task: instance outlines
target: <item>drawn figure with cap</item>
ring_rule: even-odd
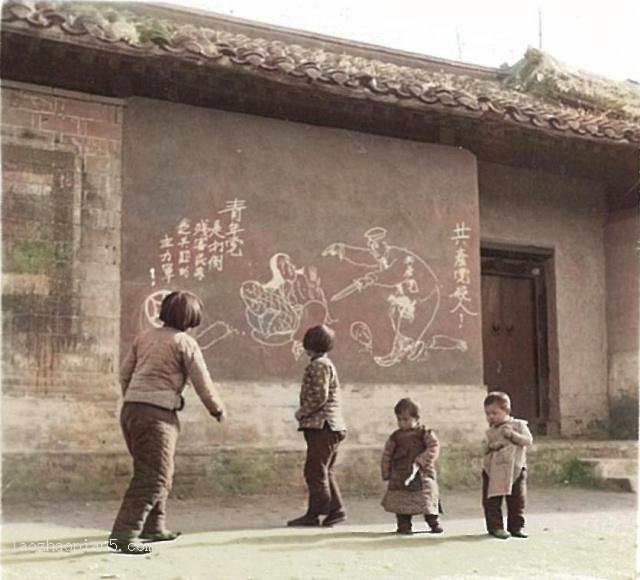
[[[389,352],[385,354],[376,354],[375,340],[367,324],[361,321],[354,322],[351,327],[352,338],[361,344],[367,352],[371,352],[377,365],[385,367],[392,366],[406,359],[411,360],[421,359],[427,350],[467,350],[466,342],[443,335],[426,336],[440,306],[440,290],[438,278],[428,264],[419,256],[406,248],[389,244],[386,239],[388,231],[381,227],[373,227],[364,233],[366,247],[352,246],[340,242],[329,245],[321,254],[325,257],[334,257],[368,271],[363,275],[355,278],[353,282],[332,296],[330,300],[336,302],[360,293],[373,286],[390,290],[385,300],[393,338]]]

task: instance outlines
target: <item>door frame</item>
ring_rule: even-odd
[[[556,309],[555,302],[554,250],[550,248],[510,244],[481,240],[481,275],[487,274],[531,279],[534,283],[535,304],[536,362],[538,384],[536,400],[537,414],[535,430],[540,435],[559,435],[559,404]]]

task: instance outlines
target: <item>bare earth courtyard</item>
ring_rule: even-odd
[[[284,529],[283,521],[301,512],[302,497],[288,503],[283,498],[263,497],[234,498],[225,503],[175,499],[170,503],[169,525],[185,534],[176,544],[158,546],[150,557],[124,557],[94,546],[104,542],[118,503],[114,501],[44,505],[7,505],[3,509],[2,566],[3,578],[54,579],[126,579],[153,578],[170,580],[239,579],[432,578],[513,578],[630,579],[636,577],[636,494],[567,488],[530,489],[528,540],[496,540],[485,535],[477,492],[446,492],[445,497],[444,535],[424,534],[424,523],[415,518],[413,537],[395,536],[393,516],[380,509],[377,498],[348,497],[349,523],[332,529]],[[50,549],[29,547],[28,542],[48,542]]]

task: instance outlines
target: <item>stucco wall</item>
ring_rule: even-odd
[[[349,445],[381,445],[394,427],[393,406],[400,396],[412,395],[424,405],[424,419],[450,441],[479,438],[482,428],[482,355],[479,316],[468,316],[463,320],[454,312],[455,226],[463,222],[472,229],[467,247],[469,306],[477,313],[479,306],[479,279],[476,162],[471,153],[452,148],[142,99],[131,99],[125,111],[123,167],[123,246],[122,345],[126,349],[135,334],[149,325],[148,296],[168,287],[192,290],[203,297],[207,314],[203,326],[224,322],[236,331],[204,350],[208,364],[230,409],[230,422],[220,433],[207,423],[207,416],[193,396],[185,413],[184,445],[194,450],[207,443],[231,445],[299,446],[301,440],[293,418],[305,356],[294,357],[294,339],[281,332],[279,344],[270,344],[253,329],[239,290],[247,279],[264,288],[275,283],[269,259],[278,252],[289,256],[301,273],[298,282],[315,268],[324,292],[337,344],[333,354],[343,383],[347,422],[350,428]],[[437,279],[440,304],[423,341],[445,347],[425,350],[420,360],[403,359],[387,366],[376,364],[373,355],[385,355],[391,350],[390,287],[368,287],[339,299],[331,299],[369,270],[323,252],[333,241],[365,247],[365,231],[374,226],[386,228],[388,244],[411,250],[414,270],[419,271],[418,257],[428,264]],[[243,199],[247,206],[242,213],[242,256],[225,252],[222,270],[205,267],[199,278],[194,276],[197,223],[220,221],[226,232],[229,219],[221,210],[232,199]],[[373,353],[353,339],[352,322],[367,320],[373,336]],[[274,310],[290,295],[273,292]],[[302,314],[297,336],[314,321]],[[183,220],[190,224],[189,235],[179,233],[177,226]],[[172,239],[171,256],[161,247],[167,236]],[[163,269],[164,263],[174,266],[170,278]],[[182,265],[178,246],[182,239],[185,261]],[[465,349],[447,348],[463,339]],[[208,343],[205,336],[197,338],[204,348]],[[419,292],[424,281],[417,276]]]
[[[108,495],[123,491],[130,465],[117,420],[120,399],[117,375],[120,344],[127,345],[139,323],[140,298],[161,285],[159,269],[152,287],[146,254],[134,245],[127,249],[128,273],[121,277],[121,175],[123,103],[39,87],[10,86],[3,89],[2,143],[3,147],[3,486],[15,498],[75,493]],[[227,113],[146,101],[143,107],[129,110],[147,125],[145,132],[132,122],[127,147],[130,162],[124,195],[141,210],[145,195],[156,195],[157,212],[133,213],[124,237],[139,230],[146,234],[165,211],[171,227],[189,205],[179,188],[202,173],[211,176],[211,166],[223,173],[223,198],[234,196],[233,186],[253,171],[254,186],[243,191],[259,193],[270,161],[279,167],[268,172],[269,194],[277,197],[279,185],[296,184],[287,195],[300,196],[303,227],[274,232],[257,226],[245,240],[266,257],[284,240],[296,248],[301,265],[318,258],[319,248],[306,244],[320,233],[358,244],[365,225],[401,225],[396,238],[435,264],[444,300],[455,287],[450,226],[461,220],[478,230],[478,204],[475,161],[470,154],[452,149]],[[479,164],[481,234],[484,239],[554,248],[559,351],[560,409],[563,436],[594,432],[607,418],[607,380],[613,396],[634,390],[637,372],[637,273],[631,250],[638,235],[636,214],[606,215],[601,187],[596,183],[496,165]],[[425,420],[451,448],[448,465],[456,464],[455,444],[479,439],[483,426],[480,321],[470,318],[460,328],[450,319],[438,322],[441,333],[463,332],[470,348],[464,352],[429,352],[424,366],[392,370],[359,371],[372,362],[366,356],[356,364],[335,353],[343,373],[345,413],[351,428],[342,469],[354,492],[375,470],[380,445],[395,425],[391,407],[399,397],[410,395],[423,404]],[[188,391],[180,448],[185,477],[198,488],[210,456],[221,450],[218,468],[232,479],[216,483],[223,493],[233,492],[236,474],[245,477],[243,491],[252,490],[253,462],[260,457],[260,469],[272,469],[280,456],[294,457],[290,467],[297,470],[302,441],[292,418],[304,359],[295,360],[288,345],[277,364],[286,369],[278,380],[273,366],[262,381],[254,375],[273,350],[263,347],[246,378],[239,380],[209,352],[208,359],[233,418],[221,428],[209,417],[193,393]],[[327,211],[326,225],[314,227],[308,208],[316,182]],[[479,298],[478,238],[471,251],[471,298]],[[346,194],[352,197],[346,217],[334,233],[330,216],[339,213]],[[225,348],[242,362],[248,353],[230,341]],[[121,280],[125,281],[125,322],[121,339]],[[184,132],[185,121],[200,136],[199,149]],[[139,180],[160,169],[148,192]],[[263,280],[265,260],[256,260],[255,278]],[[143,147],[154,163],[146,166],[136,147]],[[195,206],[206,213],[209,199],[201,195]],[[163,178],[175,196],[162,197]],[[206,165],[209,152],[215,151],[217,165]],[[608,308],[605,313],[605,238]],[[343,327],[338,336],[345,344],[351,339]],[[464,480],[468,474],[449,475],[452,482]],[[250,152],[262,161],[256,173]],[[375,200],[390,191],[386,206]],[[347,356],[363,354],[352,344]],[[276,205],[266,224],[280,215]],[[297,214],[281,212],[290,221]]]
[[[48,88],[13,84],[4,88],[2,125],[3,163],[3,490],[12,499],[120,494],[131,466],[118,425],[120,398],[117,373],[119,363],[121,310],[121,182],[123,103]],[[471,348],[464,352],[429,352],[438,370],[430,376],[420,372],[412,382],[410,372],[388,381],[382,373],[367,382],[347,371],[343,375],[345,412],[350,423],[345,479],[353,479],[353,491],[361,486],[358,474],[374,472],[381,443],[394,427],[393,405],[399,397],[411,395],[424,405],[424,418],[447,441],[477,440],[482,429],[481,344],[467,336]],[[189,473],[190,456],[206,463],[220,450],[220,472],[239,473],[246,480],[261,474],[251,467],[258,456],[263,467],[276,465],[280,456],[291,457],[297,474],[302,440],[293,418],[304,360],[295,361],[287,348],[287,374],[279,380],[234,380],[232,375],[219,376],[215,358],[208,359],[230,411],[231,420],[221,427],[207,415],[192,391],[188,391],[180,448],[185,477],[200,485],[200,467]],[[475,160],[469,154],[445,148],[414,148],[416,159],[423,153],[457,167],[457,158],[465,165],[460,202],[467,214],[449,214],[431,199],[405,213],[403,224],[419,224],[405,240],[415,241],[423,225],[440,217],[447,227],[437,235],[450,236],[451,219],[466,219],[478,234]],[[281,135],[298,131],[295,148],[303,149],[313,143],[321,129],[261,120],[282,127]],[[441,244],[436,259],[448,276],[441,289],[443,299],[453,285],[453,244]],[[336,131],[338,141],[352,144],[360,158],[367,155],[357,135]],[[405,176],[419,184],[419,171],[411,164],[391,174],[392,183]],[[222,479],[215,484],[225,493],[233,493],[235,475],[229,481]],[[459,329],[453,315],[449,321],[440,322],[440,332]],[[478,261],[471,263],[475,294],[479,291]],[[280,178],[284,182],[302,168],[292,163]],[[479,321],[468,320],[464,331],[479,335]],[[133,321],[127,311],[125,342],[131,341]],[[387,206],[389,223],[395,223],[395,196]],[[429,256],[428,238],[416,250]],[[371,144],[383,155],[387,140]],[[467,362],[451,373],[459,354]],[[401,148],[388,161],[401,164]],[[363,472],[361,456],[373,461]],[[182,147],[183,158],[188,159],[193,150]],[[478,238],[469,254],[476,260]],[[137,196],[141,191],[130,187],[126,195]],[[446,179],[452,170],[445,169],[439,179]],[[417,195],[413,189],[402,192],[402,196]],[[258,228],[255,244],[263,242]],[[150,282],[145,271],[145,293]],[[245,117],[257,125],[261,119]],[[358,216],[358,204],[351,209]]]
[[[605,307],[605,272],[604,229],[606,214],[604,190],[599,183],[494,164],[479,163],[481,239],[517,245],[531,245],[554,249],[558,349],[559,409],[562,436],[570,436],[602,431],[608,419],[607,376],[607,333]]]
[[[610,430],[613,436],[622,437],[637,437],[639,373],[638,356],[638,307],[639,279],[637,246],[640,230],[639,226],[640,222],[637,208],[612,212],[608,217],[605,232],[607,312],[608,362],[608,387],[610,400],[611,422]]]
[[[608,342],[610,393],[615,398],[625,393],[636,393],[638,386],[638,273],[637,244],[639,237],[639,225],[638,210],[634,209],[615,212],[608,217],[605,230],[606,252]]]

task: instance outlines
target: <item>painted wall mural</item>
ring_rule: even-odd
[[[243,211],[247,209],[246,200],[236,199],[225,201],[225,207],[217,212],[217,216],[211,220],[207,218],[194,220],[183,217],[176,226],[174,236],[164,233],[159,242],[158,248],[159,268],[162,281],[168,285],[176,278],[185,280],[192,278],[198,281],[204,280],[208,273],[224,272],[225,259],[242,257],[244,241],[240,235],[246,230],[241,226]],[[152,287],[156,284],[157,271],[155,267],[150,267],[149,272]]]
[[[203,108],[135,98],[128,101],[123,148],[121,343],[124,352],[138,331],[156,325],[161,297],[169,290],[191,290],[201,297],[206,307],[202,327],[191,331],[203,347],[212,375],[219,381],[280,383],[298,381],[305,358],[301,340],[309,326],[325,323],[336,331],[336,347],[332,355],[346,384],[480,384],[482,380],[478,168],[474,155],[458,148]]]
[[[358,270],[366,272],[354,278],[353,282],[335,293],[331,298],[332,302],[350,299],[357,301],[354,310],[358,310],[357,304],[358,296],[372,286],[386,289],[385,301],[380,303],[378,313],[387,316],[389,329],[394,337],[389,352],[377,354],[376,338],[365,321],[357,320],[350,325],[350,337],[361,345],[362,351],[372,356],[374,362],[381,367],[393,366],[405,360],[414,361],[425,360],[427,350],[467,350],[467,344],[464,340],[443,335],[430,335],[429,330],[440,308],[441,297],[440,282],[430,265],[419,255],[405,247],[390,244],[387,240],[387,231],[381,227],[372,227],[364,233],[365,242],[363,246],[354,246],[339,242],[329,245],[322,253],[322,257],[333,257],[351,264]]]
[[[429,263],[415,252],[405,247],[389,243],[387,229],[377,226],[365,230],[363,244],[358,246],[336,241],[321,251],[320,256],[326,259],[335,259],[353,267],[353,277],[350,283],[334,292],[328,301],[316,265],[297,266],[288,253],[276,252],[268,261],[268,272],[264,278],[244,280],[238,290],[243,306],[247,331],[241,331],[221,319],[199,331],[196,337],[204,350],[233,335],[249,335],[254,342],[267,347],[287,347],[296,361],[304,352],[302,341],[305,330],[317,324],[335,325],[338,321],[330,315],[331,303],[350,302],[349,311],[354,319],[344,321],[349,327],[349,336],[359,346],[359,353],[371,358],[378,367],[390,367],[406,361],[419,362],[429,361],[429,351],[468,351],[468,344],[463,338],[432,332],[431,327],[442,308],[442,284]],[[470,276],[467,247],[472,230],[462,222],[455,225],[451,239],[455,243],[454,275],[455,289],[448,297],[456,302],[448,312],[457,317],[461,329],[466,316],[478,316],[471,309],[469,294]],[[209,228],[209,219],[197,221],[194,229],[196,244],[189,239],[188,220],[183,219],[177,227],[179,244],[200,248],[200,243],[217,235],[219,220],[213,220],[214,228]],[[140,309],[139,330],[162,326],[158,318],[162,300],[170,290],[156,290],[146,297]],[[390,346],[386,346],[366,320],[360,319],[359,314],[366,310],[361,299],[372,288],[384,289],[373,312],[366,312],[369,318],[385,319],[382,332],[392,336]],[[226,246],[230,255],[238,257],[244,255],[236,237],[233,243]],[[242,208],[236,200],[227,204],[236,208],[231,223],[240,224]],[[193,276],[200,283],[204,277]]]
[[[469,293],[469,287],[471,283],[471,272],[469,268],[469,261],[468,246],[470,242],[472,228],[466,225],[464,221],[458,222],[453,230],[451,238],[455,245],[455,249],[454,270],[453,275],[456,286],[454,292],[448,296],[456,302],[449,312],[458,316],[460,329],[464,324],[465,316],[477,317],[477,313],[474,309]]]
[[[155,291],[148,295],[144,300],[140,308],[138,319],[138,332],[143,332],[155,328],[160,328],[163,324],[159,318],[161,305],[163,300],[171,291],[167,289]],[[198,342],[202,350],[206,350],[212,347],[219,342],[234,335],[238,335],[239,331],[222,320],[218,320],[210,324],[206,325],[204,328],[196,327],[194,336]]]
[[[302,341],[305,330],[311,326],[322,324],[330,325],[334,322],[329,314],[327,302],[316,267],[297,267],[286,253],[275,253],[269,261],[271,278],[267,281],[249,280],[243,282],[239,289],[240,295],[245,306],[245,315],[252,339],[265,346],[275,346],[290,345],[293,356],[298,359],[303,352]]]

